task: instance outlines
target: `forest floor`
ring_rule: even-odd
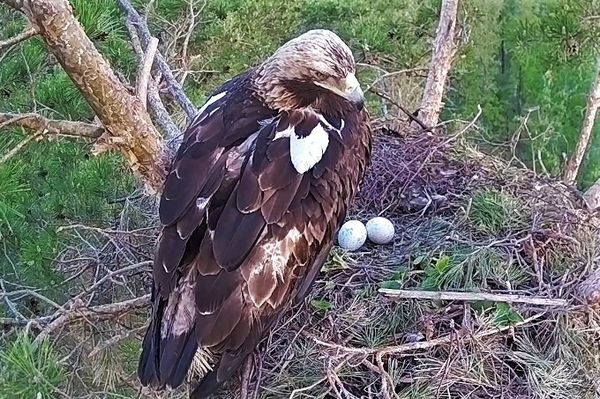
[[[557,180],[539,177],[519,164],[484,155],[463,140],[463,132],[434,135],[404,125],[398,133],[380,127],[376,132],[372,164],[348,218],[366,221],[377,214],[390,218],[397,228],[393,243],[377,246],[369,243],[352,254],[335,247],[307,301],[288,312],[255,354],[250,388],[256,398],[568,398],[595,398],[600,392],[600,318],[597,307],[586,305],[585,280],[596,270],[600,247],[596,215],[586,210],[582,196]],[[139,387],[135,372],[139,346],[147,318],[146,309],[151,253],[157,224],[155,202],[137,195],[126,201],[121,218],[110,231],[74,226],[71,232],[80,243],[63,253],[59,264],[65,274],[81,280],[83,286],[95,285],[69,304],[71,313],[91,307],[95,310],[56,326],[51,332],[66,372],[60,393],[69,397],[136,397]],[[134,305],[105,317],[96,309],[133,298],[142,298]],[[239,378],[233,378],[216,397],[239,398]],[[169,398],[187,398],[185,387],[169,394]],[[426,297],[434,292],[446,292],[450,299]],[[405,298],[394,299],[394,292]]]

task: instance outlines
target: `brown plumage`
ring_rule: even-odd
[[[191,396],[204,398],[234,373],[291,303],[304,298],[324,262],[349,205],[357,192],[370,156],[371,134],[360,88],[354,74],[354,60],[348,47],[333,32],[315,29],[289,41],[261,65],[235,77],[214,92],[185,131],[184,139],[171,167],[160,202],[160,218],[163,225],[155,253],[152,319],[144,339],[138,372],[142,384],[159,389],[179,386],[183,381],[198,349],[207,350],[216,356],[216,363]]]

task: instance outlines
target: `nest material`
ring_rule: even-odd
[[[393,220],[397,233],[393,243],[383,247],[367,243],[361,252],[346,253],[335,247],[307,301],[289,311],[256,353],[252,383],[259,388],[256,398],[508,398],[592,398],[599,394],[600,346],[599,317],[582,296],[586,280],[597,270],[598,234],[594,215],[587,211],[581,196],[556,180],[538,176],[498,158],[483,155],[457,136],[425,134],[407,126],[400,134],[383,129],[376,133],[371,167],[348,217],[364,220],[379,214]],[[414,290],[449,290],[467,292],[507,293],[569,300],[566,308],[473,301],[390,300],[377,292],[380,287]],[[95,388],[108,386],[99,381],[97,359],[85,357],[94,346],[83,344],[74,367],[83,378],[70,385],[70,397],[84,397]],[[118,355],[123,346],[139,345],[140,331],[109,349],[125,367],[119,378],[111,377],[110,387],[135,385],[135,351]],[[97,342],[115,335],[107,322],[100,325],[62,330],[64,353],[71,353],[81,333]],[[150,233],[121,237],[127,250],[109,251],[111,256],[148,257],[155,237]],[[136,224],[124,217],[119,229],[155,224],[153,203],[143,212],[135,211]],[[239,398],[239,380],[233,377],[215,398]],[[138,328],[146,321],[147,314],[141,313],[116,327],[120,330]],[[115,289],[107,286],[105,294],[97,297],[115,300],[128,288],[122,285]],[[131,276],[123,282],[139,291],[149,281]],[[164,395],[170,398],[188,397],[185,388]]]

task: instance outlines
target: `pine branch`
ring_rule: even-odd
[[[148,113],[144,110],[138,98],[132,95],[122,83],[106,60],[98,51],[73,14],[73,10],[68,0],[37,0],[24,2],[22,9],[32,25],[38,29],[48,48],[52,52],[105,127],[105,132],[95,143],[93,153],[98,154],[107,150],[119,150],[127,160],[131,169],[144,183],[151,192],[160,192],[163,185],[167,160],[165,148],[160,136],[153,124]]]

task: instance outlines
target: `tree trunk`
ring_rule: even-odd
[[[597,62],[596,77],[587,101],[587,107],[585,116],[579,139],[574,152],[569,161],[565,172],[564,181],[569,185],[575,185],[578,173],[589,143],[592,132],[594,127],[596,114],[600,105],[600,57]],[[600,202],[600,198],[596,198],[595,202]],[[600,191],[598,188],[593,191]],[[595,185],[600,184],[597,181]]]
[[[41,36],[94,111],[107,130],[106,134],[99,138],[95,148],[96,153],[111,149],[117,149],[125,156],[131,168],[141,179],[151,192],[161,192],[165,174],[166,153],[160,136],[138,98],[130,94],[115,74],[109,64],[97,50],[73,14],[69,0],[27,0],[20,2],[2,0],[7,4],[15,6],[22,11],[39,31]]]
[[[454,41],[455,28],[457,19],[458,0],[443,0],[441,7],[440,18],[436,32],[433,48],[433,53],[425,88],[420,108],[419,115],[422,121],[429,126],[435,126],[438,122],[440,113],[443,106],[443,97],[445,84],[456,49]]]

